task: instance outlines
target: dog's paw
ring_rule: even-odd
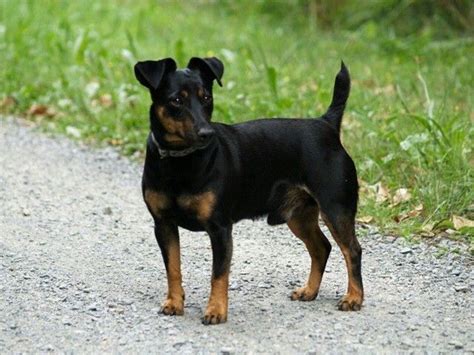
[[[294,300],[307,301],[311,301],[315,299],[317,297],[318,293],[317,291],[309,289],[307,286],[303,286],[305,287],[296,288],[298,289],[294,290],[290,296],[291,300],[296,301]]]
[[[362,298],[358,296],[347,294],[339,301],[338,305],[338,309],[342,311],[358,311],[361,309],[362,303]]]
[[[202,323],[205,325],[219,324],[227,321],[227,311],[224,307],[216,305],[209,305],[202,319]]]
[[[167,298],[163,303],[160,310],[160,313],[167,315],[183,315],[184,313],[184,301],[171,298]]]

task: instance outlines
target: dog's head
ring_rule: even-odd
[[[221,80],[224,69],[222,62],[216,58],[202,58],[192,57],[185,69],[178,69],[175,61],[171,57],[156,61],[148,61],[138,62],[134,68],[136,78],[144,86],[149,89],[152,99],[151,116],[151,130],[160,143],[169,149],[184,149],[190,147],[204,147],[211,141],[215,133],[210,123],[213,109],[213,99],[212,88],[214,80],[222,87]]]

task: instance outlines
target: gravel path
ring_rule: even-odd
[[[262,221],[246,221],[235,225],[233,263],[231,276],[229,322],[219,326],[203,326],[200,322],[210,287],[211,252],[208,236],[181,230],[184,287],[186,291],[186,307],[184,317],[168,317],[157,314],[166,290],[166,281],[160,253],[153,236],[152,221],[141,199],[140,186],[141,166],[118,156],[112,149],[98,150],[85,147],[61,138],[50,138],[10,121],[0,120],[0,352],[92,351],[123,352],[280,352],[284,353],[325,352],[335,353],[346,352],[370,353],[381,352],[474,352],[473,265],[467,253],[451,253],[436,258],[440,251],[460,246],[445,240],[442,247],[425,244],[408,245],[404,240],[381,236],[372,230],[359,228],[360,241],[364,250],[363,261],[366,301],[361,313],[342,313],[335,307],[346,286],[346,274],[339,248],[333,248],[318,300],[311,302],[291,302],[288,297],[292,289],[305,281],[309,268],[309,258],[301,242],[291,235],[286,227],[271,228]]]

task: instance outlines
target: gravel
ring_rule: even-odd
[[[153,236],[152,221],[141,198],[140,185],[141,165],[121,157],[112,149],[92,149],[63,138],[52,138],[7,119],[0,119],[0,352],[163,352],[185,353],[206,352],[228,354],[246,352],[318,353],[441,352],[474,353],[473,264],[463,245],[447,240],[434,244],[411,244],[400,238],[387,237],[368,227],[358,227],[359,238],[363,249],[363,273],[367,298],[360,312],[343,313],[336,309],[337,300],[344,294],[347,278],[342,256],[337,246],[333,249],[318,298],[313,302],[291,302],[289,296],[294,287],[304,283],[309,269],[309,257],[301,242],[291,235],[286,226],[271,228],[262,221],[243,221],[234,227],[234,253],[231,277],[229,319],[225,325],[203,326],[200,322],[210,288],[211,253],[209,239],[205,234],[181,230],[184,287],[186,291],[185,316],[170,317],[159,315],[160,304],[166,292],[166,279],[160,253]]]

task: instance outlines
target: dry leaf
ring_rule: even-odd
[[[474,221],[468,219],[460,216],[453,215],[452,218],[453,225],[456,230],[458,230],[465,227],[473,227],[474,229]]]
[[[411,194],[407,188],[401,188],[397,189],[393,198],[393,206],[395,206],[403,202],[409,201],[411,198]]]
[[[423,205],[421,204],[417,206],[412,210],[406,213],[404,213],[394,217],[393,219],[398,223],[399,223],[402,221],[407,219],[416,217],[420,215],[423,210]]]
[[[109,94],[104,94],[99,97],[99,101],[100,105],[107,108],[112,106],[113,104],[112,96]]]
[[[0,110],[4,110],[6,111],[16,106],[18,102],[17,101],[13,96],[7,96],[0,100]]]
[[[110,139],[109,142],[111,145],[116,146],[121,145],[123,144],[123,140],[119,139]]]
[[[427,232],[432,232],[434,228],[435,224],[433,223],[428,223],[422,226],[422,231]]]
[[[41,116],[52,117],[56,115],[57,115],[57,111],[52,107],[46,105],[40,104],[34,104],[27,110],[27,115],[32,116]]]
[[[375,188],[376,198],[376,202],[379,203],[385,202],[391,198],[389,190],[380,182],[379,182],[372,186]]]
[[[372,216],[362,216],[364,217],[357,218],[357,221],[361,223],[372,223],[370,222],[374,221],[374,217]]]

